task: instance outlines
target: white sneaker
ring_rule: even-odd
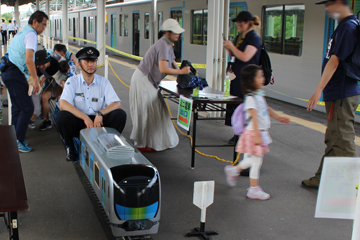
[[[261,187],[258,186],[253,188],[251,187],[249,188],[247,193],[247,197],[251,199],[266,200],[267,200],[271,197],[270,196],[269,194],[264,192]]]
[[[237,167],[231,166],[225,166],[224,171],[226,176],[226,180],[228,184],[228,185],[233,187],[236,186],[237,182],[237,179],[239,175],[239,173],[236,168]]]

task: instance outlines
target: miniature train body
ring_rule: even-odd
[[[129,236],[136,236],[154,234],[158,232],[159,225],[161,204],[160,205],[161,193],[160,177],[157,170],[130,142],[113,128],[89,128],[81,130],[80,135],[80,152],[79,156],[80,164],[92,186],[108,217],[113,235],[116,237]]]

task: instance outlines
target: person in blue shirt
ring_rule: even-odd
[[[73,138],[79,136],[80,130],[84,128],[101,127],[110,127],[116,129],[120,134],[123,130],[126,122],[126,115],[125,111],[121,109],[121,102],[113,88],[109,80],[101,76],[95,74],[97,67],[97,60],[99,55],[99,51],[93,47],[85,47],[77,52],[76,57],[79,61],[78,64],[81,70],[81,74],[71,77],[67,80],[60,99],[60,109],[63,110],[59,112],[56,120],[59,131],[65,143],[67,152],[66,161],[76,161],[76,152],[74,147]]]
[[[43,11],[35,11],[30,17],[27,25],[15,35],[8,48],[6,56],[8,57],[9,63],[8,63],[5,71],[2,71],[2,79],[9,92],[12,104],[12,123],[15,127],[19,150],[21,152],[29,152],[32,150],[24,141],[27,130],[27,128],[34,110],[34,106],[31,97],[30,97],[28,80],[33,83],[33,93],[38,93],[40,88],[34,60],[35,58],[34,54],[37,49],[37,35],[40,35],[45,29],[47,23],[48,17]]]
[[[355,133],[354,126],[356,109],[359,103],[359,99],[360,89],[356,80],[346,76],[343,63],[352,53],[358,41],[358,33],[356,24],[351,21],[357,21],[356,16],[352,12],[348,0],[324,0],[315,4],[325,4],[325,8],[330,17],[338,21],[339,23],[336,29],[330,38],[326,54],[324,57],[322,68],[322,76],[315,92],[307,104],[307,111],[315,110],[322,93],[328,117],[325,139],[326,148],[318,169],[314,177],[302,181],[302,186],[304,187],[317,189],[319,186],[324,158],[327,157],[356,157]]]
[[[236,78],[230,82],[230,94],[242,98],[244,97],[242,93],[241,86],[241,79],[240,77],[242,68],[250,64],[259,64],[261,50],[260,52],[261,42],[259,35],[255,31],[255,26],[260,26],[260,20],[258,16],[253,16],[253,14],[248,11],[243,11],[238,14],[236,18],[232,19],[232,22],[234,22],[239,32],[238,36],[235,38],[234,42],[230,41],[224,41],[223,46],[228,52],[229,57],[233,59],[231,69],[227,70],[233,72],[236,76]],[[225,125],[231,126],[231,117],[238,104],[227,104],[227,108],[225,120]],[[234,144],[235,136],[229,140],[229,143]]]

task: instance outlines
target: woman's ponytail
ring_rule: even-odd
[[[261,24],[260,19],[256,14],[254,17],[253,24],[256,26],[260,26],[260,22]]]

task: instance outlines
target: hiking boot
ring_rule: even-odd
[[[35,123],[35,122],[30,120],[29,124],[29,128],[34,129],[36,128]]]
[[[318,189],[319,187],[320,181],[317,179],[319,178],[313,177],[310,178],[306,180],[303,180],[301,183],[302,186],[308,188]]]
[[[247,194],[247,198],[254,199],[263,200],[267,200],[271,197],[270,196],[269,194],[264,192],[261,187],[257,186],[258,187],[250,187],[248,190]]]
[[[52,127],[51,122],[46,120],[45,120],[40,124],[39,129],[41,131],[45,131],[43,130],[51,129]]]
[[[226,176],[226,180],[229,186],[234,187],[235,187],[237,183],[237,179],[239,175],[239,171],[233,166],[225,166],[224,171]]]
[[[22,142],[18,142],[18,148],[19,152],[24,152],[22,153],[30,152],[32,149],[23,143]]]

